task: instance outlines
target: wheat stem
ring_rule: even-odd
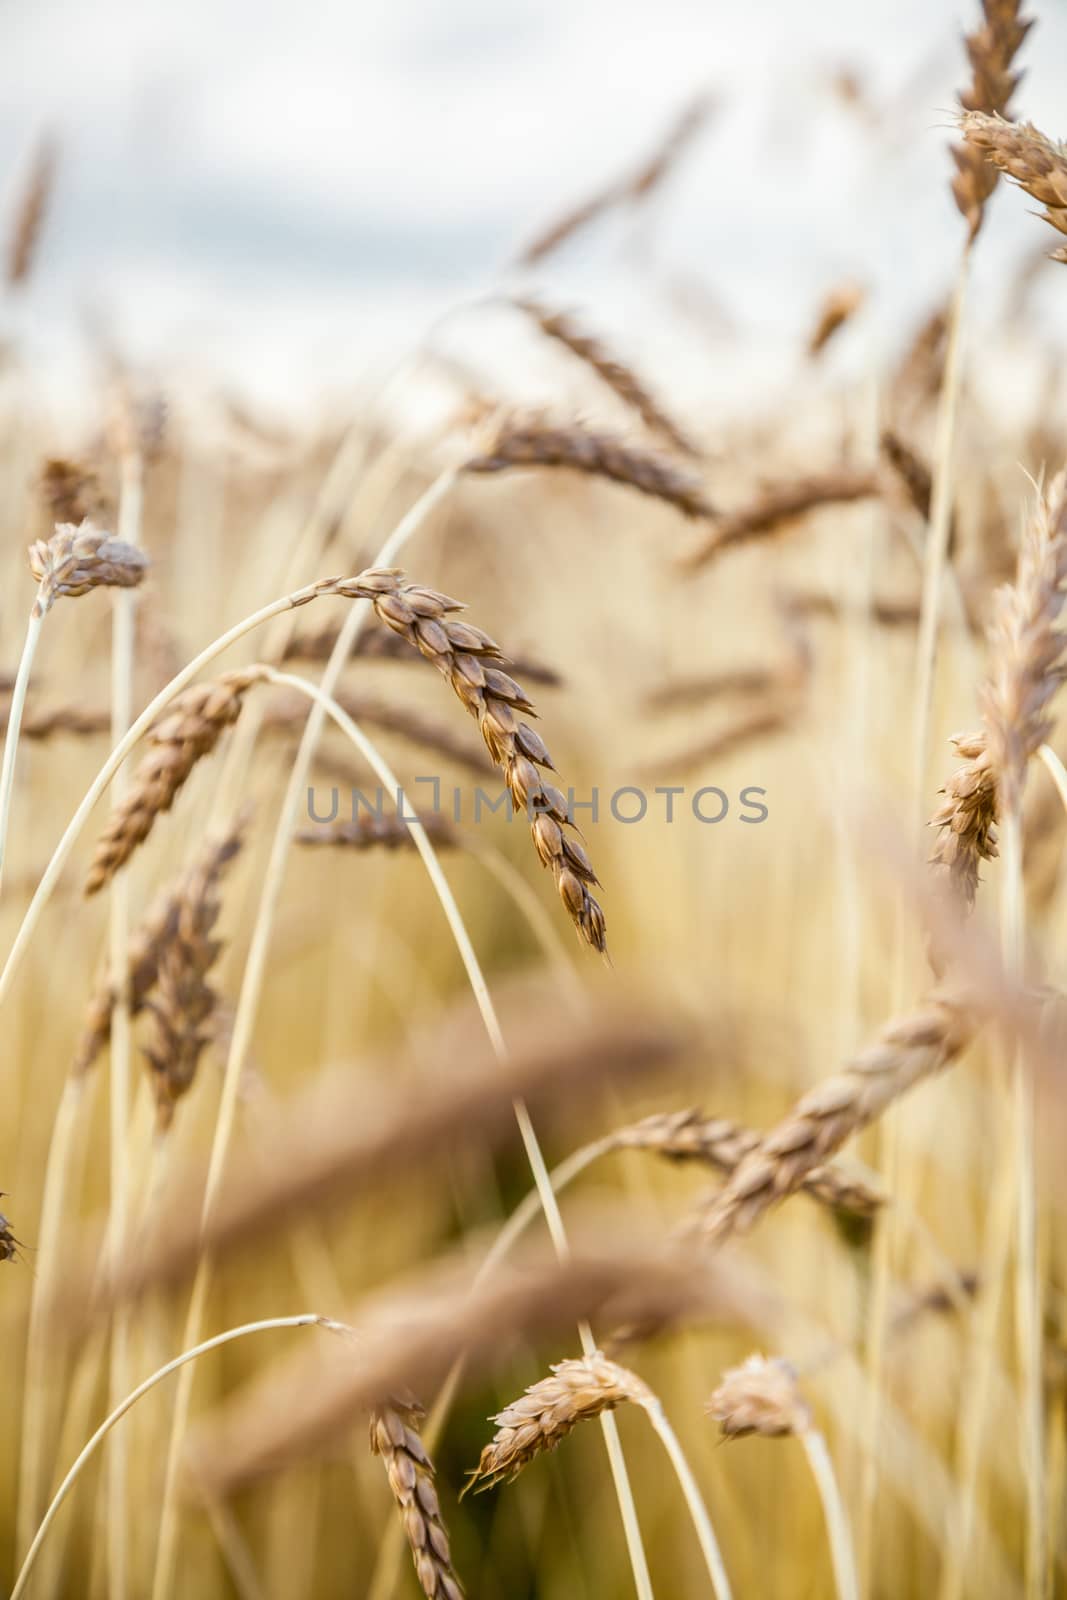
[[[941,595],[952,515],[957,418],[962,374],[962,334],[970,258],[969,244],[963,251],[950,311],[944,374],[938,409],[930,521],[924,550],[923,577],[917,650],[916,693],[914,712],[914,794],[919,824],[925,821],[925,780],[941,609]]]
[[[29,681],[45,614],[36,604],[30,614],[10,706],[0,776],[0,885],[2,879],[13,792],[16,754]]]
[[[97,1449],[115,1426],[140,1399],[171,1374],[213,1350],[251,1334],[282,1329],[317,1326],[336,1332],[348,1332],[344,1325],[314,1312],[292,1316],[267,1318],[229,1329],[185,1350],[149,1376],[115,1407],[86,1444],[67,1473],[46,1512],[19,1572],[10,1600],[22,1600],[34,1565],[50,1528],[81,1473]]]
[[[827,1527],[838,1600],[859,1600],[859,1589],[850,1529],[831,1457],[822,1434],[814,1428],[801,1429],[800,1437],[820,1495]]]
[[[129,875],[117,873],[109,887],[109,960],[114,979],[110,1047],[110,1204],[109,1233],[114,1259],[122,1260],[128,1231],[129,1181],[128,1129],[131,1082],[131,1016],[128,959],[129,929]],[[118,590],[113,599],[111,701],[111,734],[113,746],[119,743],[132,722],[136,589]],[[124,1431],[110,1442],[108,1454],[108,1583],[111,1600],[124,1600],[128,1588],[126,1507],[128,1478],[128,1445]],[[142,472],[139,454],[128,448],[122,457],[118,536],[133,547],[139,545],[142,503]],[[129,1309],[118,1307],[113,1318],[110,1367],[110,1398],[113,1405],[129,1390]],[[121,802],[127,787],[127,773],[119,768],[111,788],[116,802]]]

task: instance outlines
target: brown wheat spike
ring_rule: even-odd
[[[666,443],[682,454],[697,458],[700,452],[663,410],[634,371],[614,358],[597,339],[584,331],[573,317],[550,309],[533,299],[518,297],[512,303],[536,323],[546,337],[562,345],[599,377],[606,387],[639,417],[649,431],[660,435]]]
[[[1006,811],[1018,812],[1028,762],[1047,739],[1054,725],[1047,710],[1067,671],[1063,658],[1067,639],[1057,626],[1065,599],[1064,586],[1067,581],[1067,473],[1060,473],[1040,498],[1023,535],[1015,581],[998,592],[990,628],[991,662],[981,698],[989,754],[995,771],[999,805]]]
[[[824,506],[849,503],[876,496],[880,491],[879,475],[872,469],[842,468],[825,473],[805,476],[767,485],[747,506],[715,515],[713,530],[706,539],[679,559],[679,566],[690,570],[700,567],[726,549],[751,540],[770,536],[782,531],[799,518]]]
[[[784,1360],[752,1355],[739,1366],[726,1371],[705,1408],[708,1415],[718,1422],[724,1437],[734,1439],[754,1434],[766,1437],[780,1437],[804,1432],[810,1425],[810,1413],[800,1394],[795,1369]]]
[[[960,95],[960,103],[966,113],[1004,115],[1020,78],[1009,69],[1032,23],[1020,17],[1021,0],[982,0],[983,24],[975,33],[966,36],[965,43],[972,71],[972,82]],[[952,183],[952,190],[958,209],[969,226],[969,238],[972,242],[981,228],[985,204],[996,185],[997,173],[984,159],[980,149],[969,143],[951,148],[956,170]]]
[[[665,456],[620,440],[616,436],[572,423],[560,426],[538,417],[522,416],[504,419],[484,450],[467,460],[464,471],[486,474],[524,467],[569,469],[613,481],[670,504],[690,518],[706,518],[715,514],[698,477]]]
[[[92,468],[81,462],[61,457],[53,457],[45,460],[40,470],[39,483],[41,496],[53,522],[77,525],[100,514],[103,508],[103,499],[98,478]]]
[[[133,775],[129,792],[113,811],[99,839],[84,888],[85,895],[93,895],[105,886],[149,835],[157,817],[170,809],[197,762],[213,750],[223,732],[237,720],[248,688],[264,679],[265,670],[261,665],[232,671],[212,682],[191,686],[180,693],[147,736],[150,748]]]
[[[883,457],[904,486],[911,504],[924,521],[929,521],[932,495],[932,474],[930,468],[911,446],[907,444],[895,430],[888,428],[881,433],[880,446]]]
[[[177,935],[180,912],[196,882],[216,881],[239,850],[243,839],[245,820],[241,818],[231,831],[219,839],[209,841],[189,868],[155,899],[129,941],[126,968],[127,997],[131,1014],[136,1015],[143,1009],[156,983],[163,953]],[[72,1070],[76,1075],[88,1071],[109,1042],[116,991],[109,972],[105,974],[91,995]]]
[[[95,736],[109,731],[111,724],[110,712],[103,708],[96,709],[70,704],[57,707],[45,712],[34,712],[24,716],[19,735],[24,739],[46,741],[58,734],[66,734],[79,737]],[[0,731],[7,728],[8,714],[0,711]]]
[[[360,634],[352,653],[353,658],[407,662],[418,662],[420,653],[404,638],[384,627],[368,627]],[[332,654],[341,626],[337,620],[329,620],[319,628],[296,631],[286,644],[281,660],[327,661]],[[513,654],[510,659],[514,672],[532,682],[551,687],[559,686],[562,680],[558,671],[527,655]]]
[[[866,292],[860,284],[848,283],[837,287],[828,294],[820,308],[818,317],[808,342],[808,355],[813,358],[819,356],[836,334],[861,308],[866,298]]]
[[[653,1114],[615,1133],[611,1138],[611,1147],[649,1150],[675,1161],[697,1161],[729,1175],[762,1143],[759,1133],[727,1118],[707,1118],[697,1107],[680,1111]],[[801,1188],[831,1209],[860,1217],[873,1217],[884,1207],[887,1197],[860,1178],[835,1165],[816,1168],[805,1175]]]
[[[797,1190],[807,1175],[820,1166],[849,1139],[881,1116],[888,1106],[915,1085],[954,1062],[969,1042],[977,1024],[966,1008],[944,991],[932,993],[920,1009],[887,1023],[875,1040],[836,1074],[813,1088],[740,1164],[699,1220],[699,1230],[708,1242],[719,1243],[735,1231],[746,1231],[770,1208]]]
[[[660,144],[640,166],[580,204],[549,225],[526,246],[517,258],[516,265],[529,266],[540,262],[587,225],[617,205],[642,201],[660,186],[675,166],[686,148],[705,124],[716,104],[710,95],[701,94],[685,107]]]
[[[399,1512],[422,1592],[432,1600],[460,1600],[465,1592],[453,1568],[448,1534],[445,1527],[436,1490],[433,1464],[416,1427],[426,1413],[412,1398],[394,1399],[373,1411],[370,1426],[370,1450],[382,1458]]]
[[[564,794],[543,779],[538,768],[554,770],[549,752],[539,735],[517,713],[533,711],[527,693],[497,664],[505,659],[496,643],[479,629],[450,618],[462,605],[449,597],[405,581],[398,571],[381,569],[338,584],[340,594],[371,593],[378,618],[417,647],[447,679],[466,710],[478,723],[491,758],[501,769],[513,805],[530,816],[532,838],[541,863],[552,870],[560,898],[582,938],[601,953],[606,949],[604,913],[589,889],[599,882],[586,853],[574,835]]]
[[[8,1218],[0,1212],[0,1262],[17,1260],[20,1242],[14,1235]],[[0,1198],[5,1193],[0,1190]]]
[[[58,146],[52,138],[44,138],[38,145],[14,216],[7,257],[6,279],[9,286],[14,287],[25,282],[31,274],[49,203],[53,191],[58,158]]]
[[[245,823],[243,818],[227,836],[209,849],[187,874],[177,894],[173,933],[163,943],[159,953],[154,996],[143,1001],[157,1023],[154,1043],[145,1050],[156,1099],[158,1128],[169,1128],[177,1101],[191,1089],[203,1047],[210,1041],[218,997],[206,979],[222,950],[221,942],[211,937],[220,909],[219,889],[222,872],[242,846]]]
[[[495,1416],[496,1434],[482,1452],[477,1469],[471,1474],[467,1489],[484,1489],[515,1478],[534,1457],[556,1448],[575,1426],[629,1401],[643,1404],[648,1397],[647,1387],[632,1373],[596,1351],[585,1357],[566,1360],[552,1366],[551,1375],[530,1386],[523,1395]]]
[[[941,792],[944,797],[932,816],[930,825],[939,830],[930,863],[947,870],[950,883],[968,910],[974,907],[978,888],[980,863],[997,857],[996,821],[998,808],[995,771],[988,751],[985,732],[979,731],[954,735],[951,744],[965,762],[949,779]]]
[[[362,850],[381,849],[391,850],[410,848],[412,840],[409,829],[397,813],[367,811],[346,822],[322,825],[298,831],[294,836],[295,843],[308,846]],[[436,848],[456,848],[459,843],[457,832],[446,817],[437,810],[418,814],[418,820]]]
[[[964,113],[960,125],[968,147],[978,159],[983,159],[994,180],[997,167],[1007,173],[1015,182],[1044,207],[1043,219],[1061,233],[1067,234],[1067,147],[1048,138],[1030,123],[1012,124],[997,116],[984,115],[981,110]],[[1067,247],[1052,252],[1052,259],[1067,263]]]
[[[29,549],[29,566],[40,587],[33,612],[43,616],[59,597],[78,597],[97,587],[135,587],[141,583],[147,569],[147,559],[143,551],[102,531],[89,522],[78,524],[59,524],[50,539],[36,541]]]

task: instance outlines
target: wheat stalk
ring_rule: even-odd
[[[718,1422],[725,1438],[734,1439],[755,1434],[765,1437],[797,1436],[802,1442],[820,1495],[827,1525],[838,1600],[859,1600],[859,1588],[851,1533],[832,1462],[823,1437],[813,1424],[810,1410],[800,1393],[795,1370],[786,1362],[752,1355],[740,1366],[726,1372],[705,1409]]]

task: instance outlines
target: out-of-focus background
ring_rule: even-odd
[[[954,0],[824,0],[807,8],[773,0],[588,3],[401,0],[323,0],[297,9],[283,0],[191,0],[179,7],[120,0],[15,6],[0,9],[0,178],[11,198],[42,132],[56,137],[62,157],[39,270],[14,319],[44,366],[64,365],[81,318],[106,316],[131,355],[225,375],[288,407],[328,385],[348,389],[407,351],[437,314],[479,292],[541,222],[640,159],[690,96],[707,90],[719,107],[650,215],[608,220],[551,264],[550,281],[566,299],[597,297],[602,316],[624,327],[635,354],[650,346],[668,353],[676,380],[701,400],[779,372],[782,341],[797,337],[826,281],[856,275],[874,289],[864,360],[945,288],[958,224],[943,196],[950,108],[967,73],[960,46],[968,9]],[[1025,60],[1026,113],[1056,136],[1062,116],[1067,6],[1048,0]],[[995,314],[1005,294],[1005,267],[1031,244],[1001,203],[986,224],[976,302]],[[510,323],[455,316],[447,338],[509,367],[523,352]],[[693,317],[714,312],[744,340],[744,360],[707,362],[694,346]],[[1046,321],[1061,331],[1065,320],[1048,274],[1036,287]]]

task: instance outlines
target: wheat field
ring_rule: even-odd
[[[0,1593],[109,1600],[688,1597],[1027,1597],[1067,1594],[1067,1260],[1064,1231],[1067,740],[1059,723],[1067,549],[1067,438],[1060,350],[1035,309],[1034,282],[1066,290],[1067,151],[1029,121],[1020,67],[1041,36],[1041,4],[971,0],[956,104],[925,144],[959,240],[923,315],[886,358],[837,365],[841,347],[861,348],[870,299],[857,281],[828,283],[784,382],[731,420],[703,417],[656,362],[637,364],[597,312],[554,300],[545,267],[607,216],[663,218],[674,171],[715,127],[711,98],[685,106],[639,164],[532,227],[492,291],[553,380],[552,400],[469,369],[416,329],[403,364],[355,406],[286,417],[140,369],[101,326],[90,331],[93,382],[73,415],[50,406],[15,339],[0,354],[4,753],[0,779],[0,984],[6,1081],[0,1144],[0,1300],[5,1368],[0,1454]],[[9,215],[5,293],[14,305],[39,268],[63,149],[42,143]],[[1013,213],[1024,261],[991,333],[975,296],[989,207]],[[700,329],[708,363],[746,359],[712,324]],[[997,386],[1007,350],[1023,380]]]

